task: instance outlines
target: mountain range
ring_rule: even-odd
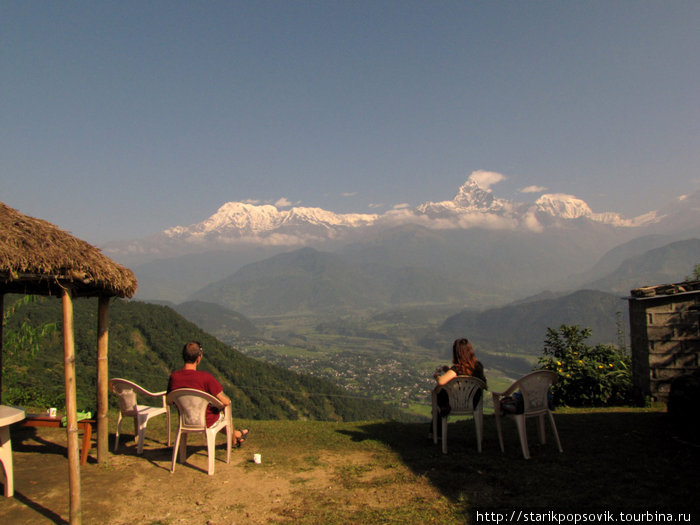
[[[214,303],[248,316],[265,317],[287,314],[304,315],[312,314],[321,317],[336,316],[355,311],[392,309],[399,307],[450,305],[456,310],[463,308],[476,311],[488,310],[507,303],[506,298],[518,279],[527,273],[527,269],[520,271],[503,261],[501,269],[490,267],[481,272],[477,269],[461,275],[447,267],[413,266],[398,267],[373,261],[365,251],[352,256],[318,251],[312,248],[302,248],[247,265],[225,278],[207,285],[190,296],[193,301]],[[645,285],[679,281],[686,277],[700,258],[700,238],[671,243],[624,259],[615,270],[599,278],[545,293],[540,292],[533,297],[523,297],[513,304],[526,304],[545,299],[559,298],[581,288],[620,296],[629,294],[631,289]],[[488,279],[487,272],[516,277],[496,282]],[[574,322],[573,318],[555,322]]]
[[[546,290],[571,290],[607,277],[627,258],[676,241],[700,237],[700,192],[630,220],[614,212],[594,213],[584,201],[573,196],[553,193],[542,195],[530,204],[495,197],[484,172],[474,172],[450,201],[424,203],[413,209],[398,209],[382,214],[338,214],[317,208],[279,209],[275,206],[228,202],[209,218],[191,226],[176,226],[148,238],[104,247],[105,252],[133,269],[139,281],[138,299],[180,302],[191,299],[214,302],[227,285],[237,299],[220,303],[235,309],[244,304],[252,306],[245,314],[279,311],[282,305],[269,307],[270,297],[288,293],[301,298],[317,310],[333,304],[336,309],[346,304],[382,306],[433,302],[485,308],[504,304]],[[318,251],[316,269],[305,269],[311,252],[296,253],[302,247]],[[292,285],[280,287],[285,275]],[[689,272],[695,261],[685,261]],[[608,286],[601,282],[595,288]]]
[[[227,202],[206,220],[187,226],[175,226],[144,239],[109,244],[103,248],[111,256],[126,263],[131,263],[206,251],[255,246],[301,247],[332,241],[347,242],[377,231],[409,224],[419,225],[432,230],[484,228],[494,230],[542,232],[554,228],[570,229],[576,220],[580,229],[583,222],[612,227],[630,238],[646,233],[663,233],[698,227],[698,207],[700,192],[659,211],[654,210],[629,220],[614,212],[594,213],[585,201],[570,195],[558,193],[543,194],[533,203],[518,202],[496,197],[482,172],[475,172],[465,182],[451,201],[426,202],[414,208],[394,209],[383,214],[337,213],[319,208],[305,207],[278,208],[269,204],[260,205],[243,202]]]

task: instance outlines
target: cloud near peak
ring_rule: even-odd
[[[541,193],[547,191],[548,188],[546,187],[534,185],[531,185],[518,190],[522,193]]]
[[[293,205],[293,203],[286,198],[282,197],[282,198],[278,199],[274,204],[276,207],[281,208],[289,207]]]
[[[472,181],[477,184],[481,188],[487,190],[493,185],[498,183],[506,179],[507,177],[501,173],[482,170],[476,170],[471,173],[468,179]]]

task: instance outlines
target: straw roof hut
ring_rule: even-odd
[[[97,386],[97,462],[106,462],[108,449],[107,391],[108,379],[107,361],[108,349],[108,306],[110,297],[133,297],[138,284],[132,271],[117,264],[92,245],[75,237],[46,221],[26,216],[0,202],[0,311],[3,311],[4,294],[14,293],[56,296],[62,300],[66,403],[70,496],[70,524],[81,523],[80,487],[75,382],[75,357],[72,301],[74,297],[98,297]],[[2,323],[0,323],[0,394],[2,390]]]
[[[117,264],[101,253],[99,249],[82,240],[75,237],[44,220],[28,217],[0,202],[0,293],[23,293],[61,296],[63,289],[70,288],[74,297],[103,295],[123,297],[131,297],[136,293],[137,282],[132,271]]]

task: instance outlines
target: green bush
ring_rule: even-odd
[[[590,329],[573,326],[562,325],[557,331],[548,327],[543,355],[539,360],[539,368],[555,371],[559,378],[552,390],[556,403],[571,406],[598,406],[626,404],[630,402],[632,386],[631,371],[631,358],[625,350],[612,345],[599,344],[591,347],[584,342],[592,335]]]

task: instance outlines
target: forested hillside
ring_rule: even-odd
[[[548,327],[555,328],[563,324],[590,328],[592,332],[591,342],[616,344],[620,335],[617,330],[625,330],[628,325],[628,306],[626,301],[620,296],[592,290],[581,290],[565,296],[514,304],[481,312],[466,310],[446,319],[440,328],[441,332],[452,337],[467,336],[477,342],[487,345],[495,350],[511,348],[534,355],[539,354],[542,349],[542,343]]]
[[[700,259],[700,239],[695,238],[671,243],[648,251],[640,255],[625,259],[614,272],[589,284],[591,288],[619,293],[628,293],[631,289],[645,286],[676,282],[682,280]]]
[[[398,410],[375,401],[349,396],[347,392],[329,382],[297,374],[245,356],[209,335],[168,307],[133,301],[114,300],[110,305],[109,358],[109,377],[122,377],[130,379],[153,391],[166,389],[169,372],[182,366],[181,347],[189,340],[199,340],[204,348],[204,359],[201,368],[212,372],[221,382],[233,402],[235,416],[257,419],[365,420],[406,418]],[[17,330],[24,321],[34,328],[49,323],[58,323],[58,329],[43,340],[34,358],[6,348],[4,354],[3,399],[15,403],[63,406],[63,359],[60,302],[53,298],[40,298],[35,302],[20,306],[6,321],[5,335]],[[97,309],[95,300],[77,299],[75,303],[75,328],[78,408],[94,407],[96,374]],[[8,296],[5,301],[6,308],[11,307],[16,297]]]
[[[461,303],[468,290],[465,284],[442,270],[412,266],[395,267],[380,263],[366,264],[356,261],[350,261],[341,255],[318,251],[311,248],[303,248],[293,252],[278,255],[264,261],[245,266],[229,277],[211,284],[194,294],[192,299],[217,303],[249,316],[292,315],[312,314],[325,316],[330,313],[341,315],[349,311],[360,311],[372,308],[387,308],[397,305]]]
[[[239,313],[217,304],[203,301],[188,301],[172,307],[175,311],[207,332],[222,341],[227,341],[233,338],[256,336],[260,332],[251,321]]]

